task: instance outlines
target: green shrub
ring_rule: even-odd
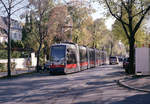
[[[8,65],[4,63],[0,63],[0,72],[8,71],[7,70],[7,66],[5,65]],[[16,66],[16,63],[15,62],[11,62],[11,67],[10,65],[12,71],[13,70],[14,70]]]
[[[0,59],[7,59],[7,50],[0,50]]]

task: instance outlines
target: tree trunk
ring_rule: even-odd
[[[135,48],[134,47],[135,41],[134,37],[131,37],[129,41],[130,45],[129,43],[130,50],[129,48],[129,74],[135,74]]]
[[[36,69],[38,73],[40,68],[40,66],[39,68],[40,56],[40,52],[42,44],[42,43],[41,41],[37,52],[37,64]]]
[[[114,43],[110,42],[110,53],[109,57],[113,56],[112,55],[113,49],[113,44]]]
[[[39,33],[38,34],[40,38],[39,41],[39,47],[37,53],[37,64],[36,69],[38,73],[41,68],[39,67],[40,57],[40,52],[42,45],[42,38],[41,27],[42,29],[41,24],[41,16],[40,19],[38,26]]]
[[[7,19],[8,27],[8,61],[7,65],[8,71],[7,70],[8,74],[7,77],[11,77],[11,66],[10,68],[11,64],[11,39],[10,34],[11,22],[11,18],[9,13],[8,15],[8,19],[7,17],[8,21]]]

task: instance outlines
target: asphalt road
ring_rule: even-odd
[[[123,78],[125,75],[124,71],[120,66],[114,65],[107,65],[99,67],[91,69],[90,69],[77,73],[66,75],[53,76],[45,73],[44,74],[36,73],[19,77],[12,79],[1,79],[0,82],[0,104],[150,104],[150,94],[147,93],[130,90],[117,85],[116,80]]]

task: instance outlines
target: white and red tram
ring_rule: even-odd
[[[81,71],[86,69],[95,67],[106,63],[104,58],[106,58],[104,54],[107,54],[104,52],[100,51],[97,49],[89,48],[85,46],[78,46],[77,44],[71,43],[60,43],[58,44],[53,44],[50,48],[50,65],[49,67],[50,73],[64,73],[64,74],[76,72]]]

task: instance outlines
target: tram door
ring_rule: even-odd
[[[70,45],[72,46],[68,46],[66,50],[66,70],[65,70],[67,73],[76,72],[80,70],[79,67],[78,63],[79,61],[78,57],[78,53],[77,49],[75,45]]]

